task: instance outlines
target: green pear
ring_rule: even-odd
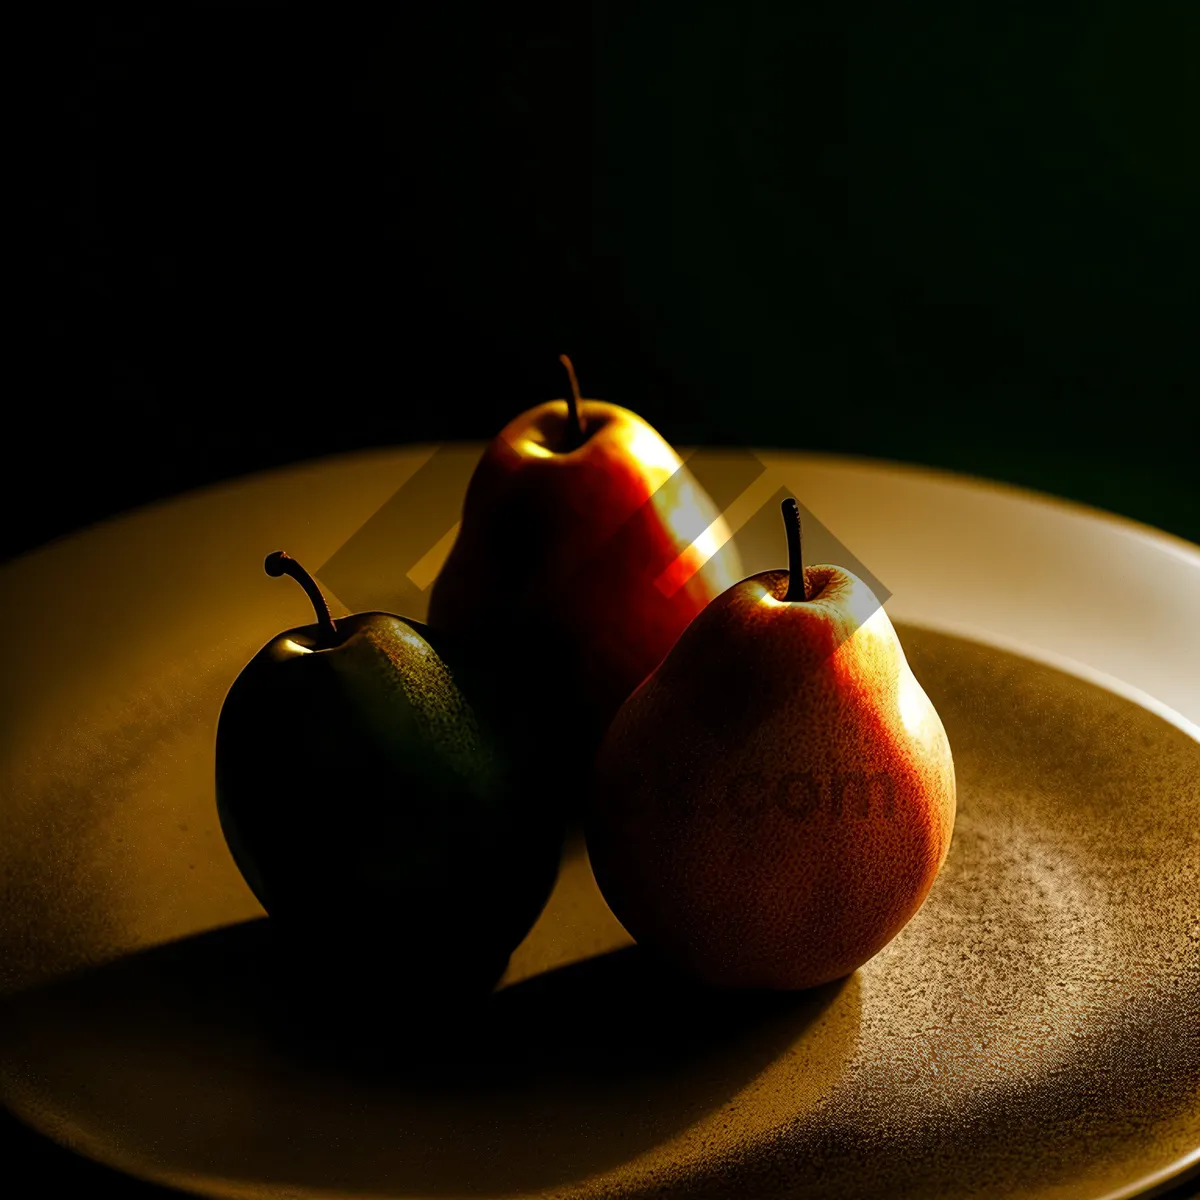
[[[316,583],[293,559],[278,551],[264,565],[271,576],[289,574],[304,586],[316,609],[317,623],[284,631],[265,645],[236,678],[222,706],[216,740],[216,798],[221,827],[238,868],[277,928],[319,961],[360,959],[353,969],[402,975],[419,986],[493,985],[540,913],[557,877],[563,831],[536,789],[522,788],[494,719],[503,698],[486,680],[420,623],[379,611],[333,619]]]

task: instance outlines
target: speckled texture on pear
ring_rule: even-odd
[[[630,934],[708,982],[735,986],[803,988],[840,978],[879,951],[913,915],[930,889],[950,843],[955,807],[954,765],[942,723],[913,677],[886,615],[855,577],[812,568],[812,603],[776,605],[788,583],[786,571],[752,578],[719,598],[692,623],[661,667],[621,709],[601,749],[587,835],[592,864],[605,897]],[[872,614],[860,627],[853,623],[858,611]]]

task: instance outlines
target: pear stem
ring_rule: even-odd
[[[286,574],[300,583],[313,605],[315,611],[320,632],[320,640],[326,644],[332,643],[337,635],[337,629],[327,602],[312,576],[295,560],[284,551],[277,551],[267,556],[264,565],[267,574],[273,577],[279,577]]]
[[[788,587],[783,599],[787,602],[808,601],[808,595],[802,556],[802,532],[798,504],[794,498],[788,497],[781,505],[787,536],[789,563],[789,576]]]
[[[565,449],[569,451],[578,447],[585,439],[585,435],[579,409],[581,401],[580,392],[572,362],[566,354],[561,354],[558,359],[565,367],[569,376],[572,394],[567,398],[568,414],[568,424]]]

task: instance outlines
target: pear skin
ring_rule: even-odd
[[[805,569],[806,599],[786,599],[792,571],[756,574],[724,592],[691,623],[661,665],[621,707],[598,754],[587,827],[588,849],[597,883],[615,915],[634,939],[706,983],[728,987],[804,989],[847,975],[886,946],[921,907],[949,851],[957,795],[951,750],[940,717],[909,667],[895,629],[867,585],[845,568],[825,564]]]
[[[580,397],[572,368],[572,398],[541,404],[513,419],[486,447],[467,490],[459,533],[431,591],[428,622],[434,630],[470,638],[500,659],[511,689],[525,688],[522,724],[542,731],[543,752],[562,750],[563,769],[585,770],[617,708],[660,662],[689,622],[742,574],[727,526],[711,499],[664,438],[635,413],[617,405]],[[677,586],[660,587],[664,572]],[[718,555],[705,549],[707,543],[722,547]]]
[[[517,769],[495,729],[497,698],[468,658],[420,623],[379,611],[333,618],[315,582],[301,566],[281,552],[267,557],[268,574],[289,574],[303,585],[316,609],[317,623],[287,630],[270,640],[239,673],[222,703],[215,744],[215,788],[218,820],[234,861],[284,941],[328,975],[331,962],[349,966],[358,979],[393,977],[410,991],[448,992],[460,986],[491,987],[542,910],[557,878],[562,838],[561,820]]]

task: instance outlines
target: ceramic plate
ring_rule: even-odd
[[[270,636],[312,619],[303,592],[264,575],[262,557],[280,547],[317,570],[343,607],[386,607],[399,596],[416,617],[441,546],[410,570],[354,561],[352,536],[372,518],[376,548],[393,494],[431,458],[430,446],[337,458],[209,489],[82,532],[3,568],[0,613],[6,634],[0,766],[0,1096],[21,1119],[68,1147],[137,1176],[215,1197],[606,1197],[980,1197],[1117,1200],[1176,1183],[1200,1164],[1200,549],[1137,525],[1023,492],[888,464],[802,455],[761,455],[767,470],[730,511],[746,572],[783,565],[777,522],[754,517],[784,487],[880,582],[912,666],[943,717],[955,755],[960,801],[951,852],[925,906],[892,943],[849,978],[805,994],[746,1004],[680,991],[657,975],[606,909],[575,840],[550,903],[477,1020],[450,1032],[400,1025],[397,1040],[413,1050],[386,1065],[326,1052],[298,1037],[265,981],[266,920],[233,864],[218,827],[212,785],[212,741],[222,698],[237,672]],[[464,471],[479,449],[458,451]]]

